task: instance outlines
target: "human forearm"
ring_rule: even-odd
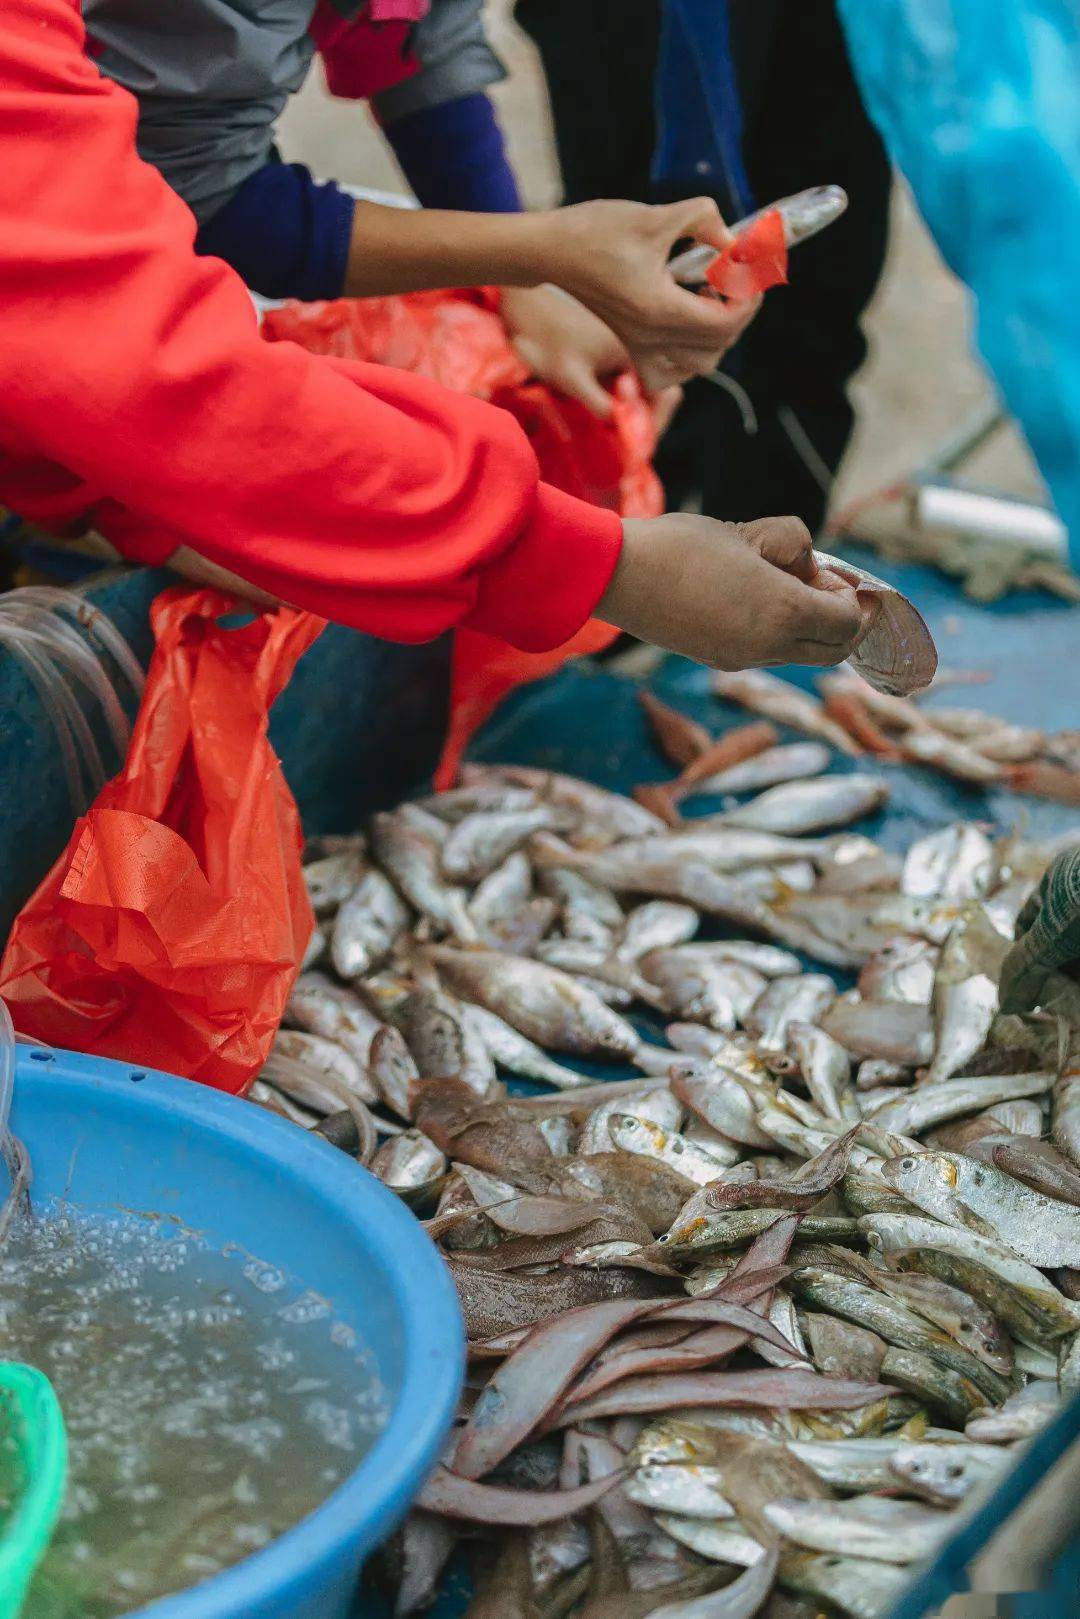
[[[401,209],[359,200],[355,209],[345,289],[348,296],[369,296],[445,287],[482,285],[533,286],[547,279],[546,264],[551,254],[551,214],[464,213],[437,209]]]

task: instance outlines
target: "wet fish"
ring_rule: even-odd
[[[1060,1407],[1061,1399],[1056,1384],[1038,1381],[1030,1383],[1013,1395],[996,1410],[977,1413],[965,1427],[965,1438],[980,1443],[1007,1444],[1027,1439],[1040,1432],[1053,1418]]]
[[[913,1492],[935,1505],[951,1506],[964,1500],[974,1491],[999,1476],[1009,1462],[1008,1452],[991,1445],[960,1442],[950,1444],[934,1442],[904,1445],[897,1448],[889,1460],[890,1472]]]
[[[373,1015],[354,991],[336,983],[320,971],[313,969],[299,975],[293,987],[285,1012],[286,1020],[302,1029],[335,1042],[346,1050],[362,1068],[366,1070],[374,1037],[383,1025],[380,1019]]]
[[[460,1080],[480,1097],[490,1095],[496,1083],[495,1066],[483,1035],[470,1023],[463,1004],[443,990],[421,988],[412,993],[399,1016],[399,1023],[410,1051],[424,1079],[454,1078]]]
[[[829,748],[820,743],[806,742],[772,747],[751,758],[718,771],[694,783],[694,792],[702,794],[735,794],[758,791],[773,786],[818,775],[828,768],[832,756]]]
[[[786,1539],[805,1548],[903,1565],[926,1558],[949,1530],[949,1516],[933,1508],[880,1497],[866,1496],[844,1501],[808,1502],[790,1499],[778,1500],[765,1508],[766,1519]]]
[[[461,995],[497,1014],[528,1038],[548,1048],[564,1052],[602,1057],[632,1057],[640,1042],[634,1028],[571,975],[540,963],[483,951],[464,952],[446,947],[434,947],[431,953],[441,975]]]
[[[713,1148],[691,1142],[677,1131],[669,1131],[650,1121],[632,1113],[617,1113],[610,1118],[608,1126],[613,1145],[618,1150],[655,1158],[698,1186],[704,1186],[722,1177],[724,1171],[738,1160],[739,1148],[718,1141]]]
[[[994,1166],[978,1163],[961,1154],[924,1152],[889,1160],[882,1171],[885,1179],[913,1203],[941,1220],[993,1238],[1036,1266],[1080,1266],[1080,1209],[1050,1198],[1017,1181]]]
[[[785,1551],[780,1566],[780,1577],[782,1582],[813,1597],[829,1603],[850,1619],[878,1619],[889,1611],[907,1586],[908,1576],[904,1569],[888,1562],[865,1557]]]
[[[592,1109],[581,1128],[577,1150],[580,1157],[587,1157],[594,1153],[607,1153],[612,1150],[611,1125],[615,1119],[631,1114],[642,1121],[646,1121],[665,1131],[677,1130],[682,1118],[682,1109],[676,1097],[664,1086],[655,1086],[629,1101],[623,1096],[613,1096]]]
[[[786,1049],[789,1026],[793,1023],[816,1024],[836,997],[836,984],[827,975],[807,973],[795,976],[774,978],[763,991],[747,1020],[747,1026],[758,1035],[758,1049],[762,1052],[782,1052]]]
[[[827,1117],[850,1123],[859,1118],[861,1113],[851,1082],[851,1060],[847,1051],[824,1030],[808,1022],[790,1021],[787,1030],[788,1049],[798,1062],[802,1079],[814,1103]]]
[[[870,775],[848,774],[827,777],[817,781],[801,781],[772,788],[737,809],[726,812],[724,819],[728,824],[791,836],[815,832],[848,823],[873,812],[888,800],[891,790],[884,780]]]
[[[873,1112],[874,1123],[882,1127],[907,1134],[915,1134],[942,1122],[984,1108],[989,1104],[1049,1093],[1054,1083],[1054,1075],[1050,1073],[989,1076],[970,1079],[951,1079],[944,1084],[919,1086],[897,1100],[886,1103]]]
[[[998,1006],[997,982],[1007,945],[979,905],[966,906],[945,941],[936,975],[932,1002],[935,1028],[935,1049],[926,1077],[931,1082],[946,1080],[961,1069],[984,1045]]]
[[[1062,1074],[1054,1090],[1052,1113],[1052,1130],[1054,1141],[1059,1148],[1080,1169],[1080,1069],[1067,1068]]]
[[[711,677],[714,694],[728,701],[739,704],[766,718],[824,740],[844,754],[857,757],[862,751],[845,730],[827,717],[822,704],[814,697],[788,682],[761,670],[748,670],[735,673],[715,671]]]
[[[679,1260],[739,1247],[783,1220],[786,1210],[759,1208],[696,1213],[680,1220],[654,1244],[654,1251],[665,1257]],[[855,1234],[856,1222],[852,1218],[836,1215],[806,1215],[801,1228],[809,1235],[816,1235],[825,1240],[843,1240]]]
[[[684,944],[694,936],[700,924],[700,917],[692,906],[670,901],[652,901],[637,907],[628,915],[618,943],[614,950],[614,960],[631,965],[650,952]]]
[[[663,822],[632,800],[571,776],[534,768],[514,765],[499,767],[498,773],[504,780],[529,787],[545,800],[577,811],[588,824],[584,831],[600,834],[605,841],[648,835],[663,830]],[[471,782],[475,771],[483,772],[484,767],[465,766],[462,773],[467,785]]]
[[[974,1294],[1009,1326],[1036,1341],[1049,1343],[1080,1326],[1080,1307],[1069,1301],[1037,1267],[1029,1264],[1001,1244],[964,1229],[914,1215],[873,1214],[861,1218],[858,1225],[873,1249],[905,1268],[924,1270]]]
[[[444,875],[455,882],[476,883],[489,874],[512,853],[521,848],[534,833],[543,830],[569,831],[576,818],[558,810],[552,805],[539,804],[532,808],[475,812],[457,823],[442,845],[441,864]]]
[[[448,884],[441,873],[440,844],[420,820],[422,813],[407,804],[395,812],[376,815],[372,822],[372,845],[380,864],[407,901],[441,931],[451,933],[463,944],[479,943],[479,932],[469,913],[464,891]]]
[[[841,995],[822,1016],[821,1026],[855,1057],[874,1057],[915,1067],[929,1061],[933,1050],[933,1030],[928,1010],[910,1003],[887,1001],[857,1001]]]
[[[864,1000],[888,1000],[906,1002],[925,1007],[930,1006],[939,955],[938,948],[920,937],[900,934],[893,936],[888,943],[874,951],[858,978],[858,989]]]
[[[787,1440],[788,1451],[818,1476],[824,1484],[861,1493],[888,1488],[894,1480],[889,1465],[890,1458],[906,1443],[900,1436],[891,1436],[846,1440],[808,1441]]]
[[[876,1058],[869,1058],[860,1062],[856,1075],[856,1088],[860,1091],[868,1091],[885,1086],[909,1085],[913,1077],[911,1070],[907,1065]]]
[[[882,1385],[846,1379],[824,1378],[810,1371],[761,1369],[741,1372],[705,1372],[660,1374],[629,1379],[593,1399],[567,1404],[561,1418],[578,1424],[615,1414],[637,1414],[686,1406],[757,1407],[802,1410],[858,1409],[893,1391]]]
[[[772,945],[743,940],[718,940],[683,944],[678,947],[680,958],[685,961],[731,961],[750,968],[767,978],[797,974],[802,970],[799,958],[791,952]]]
[[[752,1569],[767,1555],[760,1541],[737,1519],[708,1521],[659,1511],[656,1516],[657,1525],[669,1536],[709,1560]]]
[[[307,863],[303,868],[303,876],[309,899],[316,916],[322,917],[332,913],[348,898],[364,875],[366,864],[361,849],[350,848]]]
[[[676,1098],[722,1136],[751,1148],[770,1148],[774,1143],[757,1122],[757,1109],[745,1085],[732,1074],[714,1066],[708,1069],[673,1070],[670,1081],[671,1091]]]
[[[969,745],[926,726],[921,729],[908,731],[902,739],[902,747],[905,757],[914,762],[930,765],[964,782],[986,786],[1001,781],[1003,767]]]
[[[960,903],[984,897],[992,887],[998,864],[994,846],[983,831],[970,823],[957,822],[916,841],[909,849],[905,858],[901,883],[902,893],[913,898],[928,900],[939,899]]]
[[[330,937],[330,951],[334,969],[341,978],[352,979],[363,977],[383,964],[390,955],[397,941],[409,926],[411,913],[392,885],[378,870],[367,871],[337,912]]]
[[[507,1489],[501,1486],[483,1484],[460,1476],[441,1466],[427,1481],[420,1493],[417,1503],[425,1510],[488,1525],[532,1526],[554,1521],[586,1509],[618,1483],[618,1475],[610,1475],[571,1490],[549,1491]]]
[[[716,1030],[731,1032],[743,1021],[764,991],[768,980],[753,968],[741,962],[700,954],[686,955],[684,946],[650,951],[640,962],[641,973],[660,991],[667,1013],[703,1023]]]
[[[1047,1195],[1080,1208],[1080,1174],[1067,1159],[1048,1143],[1033,1139],[1029,1143],[1014,1137],[992,1147],[992,1160],[996,1166],[1014,1178]]]
[[[528,857],[518,849],[481,880],[468,903],[469,912],[480,931],[484,932],[506,925],[528,903],[532,893],[532,872]]]
[[[498,1065],[519,1076],[552,1085],[561,1090],[579,1089],[590,1083],[586,1077],[554,1061],[538,1046],[521,1034],[503,1019],[485,1008],[463,1003],[462,1011],[466,1026],[474,1032],[486,1048],[489,1056]]]
[[[371,1168],[381,1181],[408,1201],[425,1201],[433,1195],[447,1173],[448,1163],[445,1155],[420,1131],[409,1130],[384,1142],[375,1155]]]

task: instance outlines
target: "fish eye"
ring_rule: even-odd
[[[973,1174],[972,1178],[975,1185],[982,1185],[985,1178],[982,1171],[977,1171]]]
[[[964,1332],[970,1332],[972,1329],[972,1324],[967,1321],[961,1321],[959,1324],[959,1329]]]
[[[909,1170],[915,1168],[915,1162],[913,1158],[908,1157],[901,1160],[901,1163],[900,1167],[905,1170]]]
[[[954,1462],[947,1467],[946,1471],[949,1478],[956,1478],[962,1476],[964,1470],[962,1464]]]

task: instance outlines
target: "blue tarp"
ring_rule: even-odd
[[[1027,437],[1070,537],[1074,564],[1080,566],[1080,192],[1080,9],[1074,0],[837,0],[866,104],[946,260],[975,296],[975,343]]]

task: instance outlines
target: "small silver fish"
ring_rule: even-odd
[[[1007,1400],[997,1410],[980,1413],[969,1420],[965,1428],[965,1438],[981,1443],[1008,1444],[1027,1439],[1039,1433],[1055,1416],[1061,1404],[1061,1396],[1055,1383],[1036,1381],[1028,1384]]]
[[[463,944],[479,943],[478,930],[468,911],[465,892],[446,883],[441,871],[440,844],[424,823],[435,820],[409,805],[403,805],[395,812],[376,815],[372,822],[373,849],[381,865],[410,904],[441,931],[451,933]],[[435,823],[445,833],[445,823]]]
[[[961,904],[967,901],[984,897],[993,885],[998,863],[993,844],[983,831],[970,823],[956,822],[918,840],[910,846],[905,858],[900,887],[903,894],[916,899],[949,901]]]
[[[935,1031],[934,1054],[926,1075],[930,1083],[948,1079],[982,1050],[998,1007],[997,984],[1007,945],[980,906],[974,903],[965,907],[945,942],[936,974],[932,1003]]]
[[[936,1505],[951,1506],[967,1498],[973,1491],[999,1476],[1009,1461],[1008,1452],[994,1445],[971,1443],[940,1444],[935,1442],[909,1444],[897,1448],[889,1463],[892,1473],[915,1494]]]
[[[904,1569],[883,1561],[857,1556],[784,1552],[784,1583],[813,1598],[829,1603],[849,1619],[877,1619],[890,1611],[908,1584],[908,1576]]]
[[[552,1050],[601,1057],[632,1057],[640,1043],[636,1030],[576,978],[542,963],[484,951],[465,952],[446,947],[434,947],[431,953],[441,975],[463,997],[496,1013],[529,1039]]]
[[[812,1099],[820,1111],[828,1117],[849,1123],[856,1121],[862,1113],[851,1085],[851,1060],[846,1050],[824,1030],[808,1022],[790,1021],[787,1028],[788,1049],[798,1062],[803,1081]]]
[[[383,1025],[352,990],[335,983],[316,969],[298,975],[284,1013],[287,1021],[309,1032],[337,1042],[366,1070],[373,1038]]]
[[[453,828],[442,846],[441,863],[443,874],[453,882],[475,883],[487,876],[509,855],[522,847],[533,834],[542,830],[568,830],[567,817],[552,806],[540,804],[532,808],[521,810],[480,811],[466,817]]]
[[[690,1141],[678,1131],[668,1130],[635,1113],[616,1113],[610,1117],[608,1127],[612,1142],[617,1149],[659,1160],[698,1186],[704,1186],[722,1177],[725,1170],[738,1161],[739,1149],[728,1144],[710,1148]]]
[[[684,955],[685,946],[648,952],[640,964],[643,975],[661,991],[665,1011],[680,1018],[698,1021],[718,1031],[733,1031],[759,999],[768,981],[754,969],[736,961]]]
[[[586,1077],[554,1061],[539,1047],[495,1014],[481,1007],[465,1003],[462,1009],[466,1024],[471,1025],[485,1045],[491,1058],[502,1067],[517,1075],[554,1086],[562,1090],[578,1089],[591,1082]]]
[[[970,1229],[1001,1242],[1030,1263],[1040,1267],[1080,1267],[1080,1209],[1048,1197],[992,1166],[979,1163],[959,1153],[925,1152],[888,1160],[883,1169],[883,1178],[911,1202],[944,1222]]]
[[[481,1097],[489,1096],[496,1087],[495,1067],[483,1034],[469,1021],[464,1004],[441,989],[418,988],[409,998],[398,1017],[407,1045],[424,1079],[454,1078],[460,1080]]]
[[[1054,1089],[1052,1115],[1052,1130],[1054,1141],[1059,1148],[1080,1169],[1080,1069],[1066,1067]]]
[[[487,934],[512,920],[529,901],[532,891],[532,870],[527,856],[522,851],[515,851],[481,880],[468,903],[469,913],[480,932]]]
[[[864,774],[832,775],[816,781],[802,781],[772,788],[741,807],[727,812],[724,818],[729,824],[787,835],[810,833],[845,824],[871,813],[882,806],[890,796],[889,784],[880,778]]]
[[[685,944],[678,947],[683,960],[733,961],[749,967],[767,979],[798,974],[803,970],[799,958],[791,952],[772,945],[743,940],[718,940]]]
[[[591,1111],[581,1129],[577,1149],[579,1155],[583,1157],[610,1152],[612,1147],[610,1124],[615,1117],[629,1113],[666,1131],[677,1130],[682,1119],[682,1110],[677,1100],[665,1086],[656,1086],[630,1100],[624,1095],[603,1101]]]
[[[876,950],[859,975],[858,987],[864,1000],[895,1000],[926,1007],[930,1007],[940,950],[924,939],[911,935],[899,934],[892,937],[887,944]]]
[[[989,1103],[1004,1103],[1017,1098],[1048,1094],[1054,1083],[1054,1075],[1050,1073],[984,1076],[970,1079],[952,1079],[939,1085],[925,1084],[874,1111],[874,1123],[892,1131],[913,1135],[948,1120],[981,1110]]]
[[[827,975],[806,973],[790,977],[776,978],[764,989],[747,1020],[747,1026],[759,1035],[758,1051],[782,1053],[786,1048],[788,1029],[792,1023],[816,1024],[836,998],[836,984]]]
[[[666,1465],[650,1464],[639,1468],[627,1479],[624,1488],[630,1499],[657,1512],[661,1511],[714,1521],[735,1518],[735,1511],[723,1493],[723,1472],[719,1468],[688,1463]]]
[[[810,1502],[788,1498],[769,1503],[762,1509],[770,1525],[789,1540],[808,1549],[902,1565],[927,1558],[951,1528],[950,1516],[931,1507],[875,1496],[864,1496],[842,1501]]]
[[[444,1154],[425,1136],[417,1130],[409,1130],[383,1143],[378,1150],[372,1163],[372,1170],[384,1184],[408,1201],[420,1201],[432,1196],[447,1172],[448,1164]]]
[[[320,917],[331,913],[346,900],[363,876],[366,863],[360,850],[349,849],[308,863],[303,868],[303,877],[315,915]]]
[[[735,794],[760,791],[765,788],[818,775],[828,768],[832,755],[830,749],[818,742],[805,742],[772,747],[755,756],[713,774],[694,784],[693,794]]]
[[[393,886],[380,871],[372,869],[366,873],[338,911],[334,921],[330,942],[331,958],[337,975],[348,980],[363,977],[382,965],[390,955],[395,944],[408,927],[411,914]]]
[[[929,1012],[925,1008],[904,1002],[884,1001],[861,1001],[844,995],[837,998],[822,1018],[822,1027],[853,1055],[859,1057],[875,1057],[915,1067],[926,1062],[932,1056],[934,1036]]]
[[[693,938],[700,924],[700,918],[694,907],[681,903],[661,900],[647,902],[631,911],[626,920],[621,937],[613,952],[615,960],[630,965],[652,951],[682,945]]]

